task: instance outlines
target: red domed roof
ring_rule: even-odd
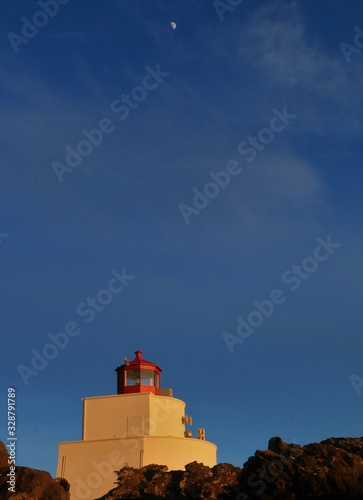
[[[140,350],[136,350],[135,353],[136,357],[131,361],[127,361],[124,366],[133,366],[146,365],[153,366],[159,368],[160,371],[162,371],[156,364],[146,360],[142,358],[142,351]]]

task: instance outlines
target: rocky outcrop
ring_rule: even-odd
[[[326,499],[357,500],[363,498],[363,438],[353,438],[329,439],[322,442],[303,446],[286,444],[279,438],[272,438],[269,443],[268,451],[258,451],[245,463],[240,476],[240,491],[244,493],[248,499],[264,499],[281,498],[289,500],[306,499]]]
[[[0,443],[0,467],[7,467],[8,465],[8,458],[9,456],[6,448],[3,442],[1,440]]]
[[[9,475],[10,471],[8,463],[8,454],[5,445],[0,440],[0,498],[5,500],[9,499],[14,500],[70,500],[69,487],[69,483],[65,480],[59,478],[53,479],[48,472],[21,466],[15,466],[15,493],[9,490]]]
[[[169,471],[165,465],[149,465],[140,469],[125,467],[118,472],[118,486],[105,495],[100,500],[230,500],[269,500],[273,499],[300,500],[318,499],[323,500],[363,500],[363,438],[332,438],[324,441],[303,446],[285,443],[280,437],[271,438],[266,451],[258,451],[246,461],[242,469],[229,464],[219,464],[211,468],[195,462],[186,465],[185,470]],[[16,494],[8,491],[8,478],[9,468],[7,464],[8,456],[5,446],[0,442],[0,498],[15,500],[69,500],[69,484],[63,479],[52,479],[49,473],[25,467],[16,466]]]
[[[281,438],[276,437],[269,440],[268,450],[256,452],[254,456],[249,458],[242,469],[228,464],[220,464],[211,468],[195,462],[186,465],[185,471],[167,471],[166,466],[150,465],[140,469],[122,468],[118,475],[118,486],[99,500],[173,500],[179,499],[202,500],[266,500],[275,499],[298,500],[318,499],[323,500],[363,500],[363,438],[331,438],[320,443],[303,446],[285,443]]]
[[[140,469],[124,468],[119,471],[118,478],[119,486],[103,496],[101,500],[126,499],[130,500],[143,499],[162,499],[166,500],[183,499],[207,499],[211,500],[236,498],[238,490],[238,480],[241,469],[229,464],[219,464],[211,468],[196,462],[185,465],[185,471],[167,471],[167,466],[149,465]]]

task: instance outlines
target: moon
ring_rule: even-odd
[[[176,27],[176,23],[175,22],[171,22],[170,24],[173,30],[174,29],[175,31]]]

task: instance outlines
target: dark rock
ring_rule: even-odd
[[[152,478],[156,475],[160,475],[160,473],[168,471],[168,467],[165,465],[151,464],[143,468],[145,477],[148,481],[152,480]]]
[[[167,473],[168,468],[165,466],[163,466],[163,470],[160,470],[154,474],[149,482],[145,485],[144,490],[145,498],[162,498],[171,500],[178,497],[174,496],[179,492],[179,484],[181,477],[181,471],[173,471],[173,473]],[[148,475],[148,471],[145,472],[145,477],[149,476]],[[146,469],[151,466],[147,466]]]
[[[249,458],[242,469],[229,464],[219,464],[212,468],[193,462],[185,466],[185,471],[167,471],[166,467],[153,465],[138,469],[129,470],[128,475],[122,470],[119,478],[119,486],[101,499],[146,500],[174,500],[178,499],[193,500],[266,500],[274,499],[295,500],[319,499],[324,500],[363,500],[363,438],[331,438],[320,443],[303,446],[285,443],[279,436],[269,440],[268,450],[256,451],[255,455]],[[135,474],[134,481],[129,475]]]
[[[125,467],[118,471],[116,487],[98,500],[230,500],[268,500],[272,499],[299,500],[319,499],[324,500],[363,500],[363,438],[331,438],[324,441],[303,446],[285,443],[279,436],[270,439],[267,450],[263,451],[259,450],[247,460],[242,469],[229,464],[219,464],[211,468],[195,462],[186,465],[184,471],[178,470],[168,471],[166,466],[153,464],[139,469]],[[69,485],[63,478],[52,479],[49,473],[24,467],[16,467],[16,496],[8,491],[8,467],[0,467],[0,498],[6,500],[10,498],[16,500],[69,500]],[[8,455],[4,446],[0,441],[0,464],[7,464]]]
[[[122,468],[118,474],[118,480],[119,486],[104,496],[101,500],[113,500],[120,499],[134,500],[138,499],[169,500],[185,499],[212,500],[226,500],[230,498],[235,499],[237,493],[238,477],[241,469],[229,464],[220,464],[212,468],[196,462],[185,465],[185,471],[178,470],[168,471],[166,466],[149,465],[139,469],[128,469],[128,473]],[[134,480],[129,479],[134,473]]]
[[[143,488],[140,488],[140,486],[145,484],[147,481],[146,477],[144,473],[144,468],[139,469],[130,467],[125,467],[119,471],[117,483],[122,486],[122,494],[125,495],[119,498],[140,498],[143,493]]]
[[[274,437],[270,439],[268,443],[268,450],[272,451],[276,453],[280,453],[283,450],[288,448],[288,445],[283,441],[281,437]]]
[[[231,498],[235,499],[238,493],[238,482],[241,469],[230,464],[226,464],[222,463],[217,465],[212,468],[212,476],[206,480],[202,488],[201,493],[199,498],[211,500],[227,500]]]
[[[319,444],[326,444],[334,446],[338,448],[341,448],[351,453],[358,455],[363,459],[363,438],[330,438],[323,441]]]
[[[8,461],[8,456],[5,445],[0,440],[0,498],[5,500],[9,499],[20,500],[70,500],[69,490],[70,486],[66,480],[61,478],[53,479],[48,472],[26,467],[18,466],[15,467],[15,493],[9,490],[8,475],[10,472]]]
[[[269,451],[258,451],[245,463],[240,476],[240,499],[257,499],[264,500],[276,498],[281,498],[289,500],[328,499],[354,500],[363,498],[363,438],[351,438],[329,439],[319,444],[311,444],[304,446],[290,445],[277,438],[273,438],[269,444]]]
[[[8,460],[9,456],[6,447],[2,441],[0,441],[0,467],[8,467]]]
[[[180,490],[180,498],[194,499],[198,499],[205,481],[213,475],[212,471],[209,467],[195,461],[195,462],[190,463],[185,466],[185,471],[179,484]]]

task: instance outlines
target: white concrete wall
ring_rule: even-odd
[[[71,485],[71,500],[89,500],[100,497],[115,487],[116,474],[113,472],[123,467],[125,463],[136,468],[154,463],[168,466],[169,470],[176,469],[183,470],[185,465],[195,460],[210,466],[216,465],[216,446],[209,442],[191,438],[161,437],[142,437],[135,438],[89,441],[79,441],[59,444],[59,451],[57,477],[65,477]]]
[[[172,397],[156,396],[151,393],[150,402],[150,409],[149,432],[149,436],[171,436],[184,438],[185,424],[183,424],[182,419],[185,415],[185,403],[178,399]]]
[[[71,486],[71,500],[90,500],[101,496],[116,486],[114,483],[117,477],[114,471],[122,468],[127,461],[129,466],[138,468],[140,465],[140,452],[143,448],[143,442],[142,438],[129,438],[131,439],[94,441],[79,441],[59,444],[59,451],[57,473],[57,477],[65,477],[69,482]]]
[[[157,396],[151,393],[138,393],[136,394],[120,395],[86,398],[84,400],[83,429],[83,440],[109,439],[147,435],[184,437],[185,426],[182,422],[186,403],[173,397]]]
[[[148,435],[149,431],[148,425],[142,424],[142,420],[148,419],[149,413],[149,393],[139,393],[141,394],[107,396],[88,398],[84,398],[83,431],[83,440],[107,439],[120,438],[136,435]]]
[[[216,465],[216,457],[217,447],[212,443],[205,441],[192,438],[158,437],[151,436],[144,439],[143,465],[147,465],[153,463],[167,465],[170,470],[184,470],[185,465],[193,461],[201,462],[211,467]]]

